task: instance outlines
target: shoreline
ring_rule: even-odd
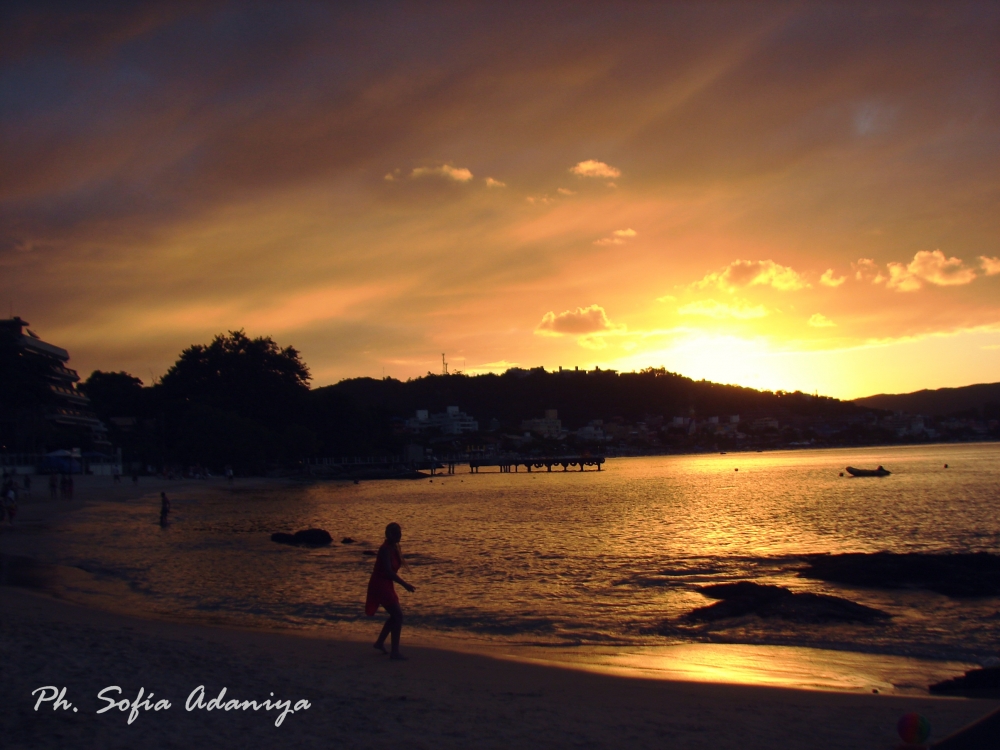
[[[671,747],[814,748],[819,730],[825,748],[896,747],[895,724],[901,714],[916,710],[929,718],[937,740],[996,708],[996,701],[915,696],[878,695],[704,682],[687,682],[590,672],[454,650],[403,640],[408,662],[394,663],[380,657],[366,642],[317,633],[264,631],[175,622],[103,612],[5,586],[0,588],[0,606],[7,615],[0,622],[5,670],[0,695],[7,709],[0,717],[0,728],[12,748],[65,747],[67,737],[87,741],[100,739],[102,747],[235,745],[272,748],[276,740],[302,747],[328,747],[337,740],[351,747],[385,747],[403,742],[419,747],[557,747],[580,744],[595,747],[651,746],[669,739]],[[272,726],[277,714],[184,711],[184,699],[201,684],[210,699],[226,686],[229,698],[309,700],[312,708],[288,715],[280,728]],[[131,701],[140,687],[172,702],[173,709],[160,713],[141,712],[133,725],[117,710],[98,715],[97,692],[115,685]],[[80,708],[79,714],[34,707],[31,691],[44,686],[67,687],[66,699]]]

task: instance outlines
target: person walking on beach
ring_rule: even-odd
[[[160,522],[161,527],[165,527],[168,522],[168,517],[171,507],[169,500],[165,492],[161,492],[161,499]]]
[[[399,545],[402,535],[399,523],[389,523],[385,530],[385,540],[379,549],[376,558],[373,572],[369,581],[365,609],[366,615],[374,616],[381,605],[389,614],[389,618],[384,625],[377,640],[374,644],[374,648],[385,653],[385,640],[391,633],[391,647],[390,658],[396,660],[404,660],[398,649],[402,625],[402,610],[392,582],[397,582],[411,593],[415,591],[415,587],[402,580],[397,573],[401,565],[405,565]]]
[[[16,485],[12,479],[4,486],[4,495],[3,499],[4,511],[8,525],[13,526],[17,511],[17,494]]]

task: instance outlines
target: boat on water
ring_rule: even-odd
[[[853,476],[858,477],[879,477],[891,475],[891,472],[883,468],[880,464],[876,469],[861,469],[850,466],[846,467],[846,471]]]

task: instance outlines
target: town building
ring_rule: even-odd
[[[448,406],[445,412],[430,414],[428,410],[417,410],[415,416],[406,421],[406,429],[413,433],[421,433],[436,430],[445,435],[453,435],[479,432],[478,422],[467,414],[461,411],[458,406]]]
[[[543,418],[527,419],[522,421],[521,425],[521,429],[526,432],[530,432],[542,438],[555,439],[560,439],[564,435],[561,421],[558,417],[558,411],[554,409],[547,409]]]
[[[601,442],[605,440],[605,434],[603,428],[603,420],[592,420],[585,426],[578,429],[575,434],[578,439],[587,442]]]
[[[91,412],[89,400],[76,386],[80,379],[77,372],[65,366],[70,357],[67,350],[44,341],[27,327],[30,323],[18,317],[0,321],[0,358],[4,370],[2,399],[7,403],[0,425],[5,444],[9,441],[22,449],[41,447],[23,445],[32,439],[52,443],[52,431],[38,430],[39,418],[56,430],[73,433],[99,450],[110,449],[106,426]]]

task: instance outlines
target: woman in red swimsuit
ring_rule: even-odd
[[[386,541],[379,548],[374,567],[368,586],[365,611],[368,616],[373,616],[381,605],[390,615],[373,647],[385,653],[384,642],[391,632],[391,649],[390,658],[400,660],[405,659],[399,652],[399,642],[402,624],[402,611],[393,584],[394,580],[411,593],[415,591],[415,587],[402,580],[396,573],[404,562],[399,547],[401,539],[401,527],[396,523],[389,523],[385,530]]]

